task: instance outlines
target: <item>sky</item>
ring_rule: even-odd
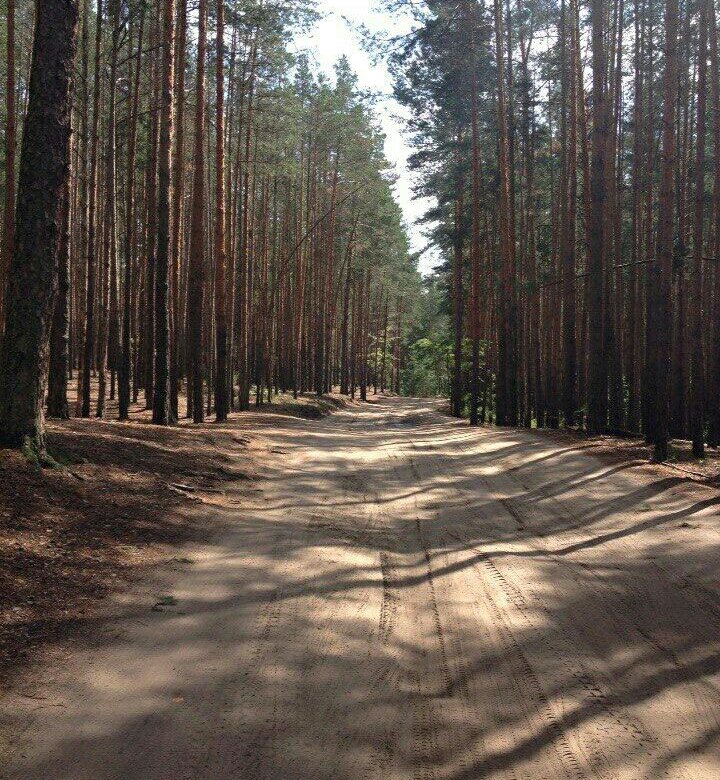
[[[354,25],[364,24],[371,32],[386,31],[402,33],[409,29],[409,21],[379,10],[377,0],[318,0],[318,10],[323,16],[311,32],[298,37],[295,43],[298,52],[307,51],[327,76],[332,76],[335,62],[343,55],[347,56],[351,66],[357,74],[360,88],[374,92],[378,96],[377,111],[386,137],[385,150],[388,160],[392,163],[399,178],[395,191],[396,198],[403,211],[409,232],[412,251],[423,250],[428,243],[416,221],[428,209],[428,200],[414,200],[412,193],[413,175],[408,171],[407,160],[411,150],[403,135],[403,120],[406,110],[393,99],[391,78],[384,63],[374,63],[372,57],[363,49]],[[419,266],[422,273],[428,273],[437,262],[437,256],[430,250],[421,257]]]

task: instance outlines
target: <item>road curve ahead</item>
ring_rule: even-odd
[[[516,430],[472,429],[441,415],[433,402],[387,399],[313,422],[277,417],[260,431],[271,445],[259,492],[231,495],[223,511],[233,524],[218,542],[199,551],[172,583],[173,604],[129,618],[103,646],[78,653],[15,718],[25,724],[1,775],[11,780],[635,780],[720,778],[720,559],[717,492],[690,482],[681,474],[636,463],[614,463],[594,455],[591,445]]]

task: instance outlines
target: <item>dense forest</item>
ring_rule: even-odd
[[[435,197],[438,205],[427,215],[429,239],[443,248],[446,261],[431,284],[450,324],[421,346],[415,362],[431,370],[435,389],[450,385],[453,412],[479,422],[542,427],[581,426],[590,431],[643,432],[659,460],[666,458],[668,437],[691,438],[696,456],[720,440],[720,89],[716,10],[712,2],[633,0],[478,2],[471,0],[386,0],[385,7],[413,17],[413,34],[374,41],[391,60],[397,98],[409,108],[415,153],[412,162],[420,177],[419,194]]]
[[[5,170],[3,191],[0,428],[5,443],[17,446],[28,437],[42,450],[42,413],[102,417],[116,398],[119,419],[128,419],[132,403],[142,399],[158,425],[213,415],[219,422],[280,390],[367,394],[367,385],[417,395],[449,394],[453,413],[479,423],[642,433],[663,461],[670,437],[690,438],[697,457],[720,440],[720,73],[715,6],[712,2],[576,1],[381,0],[380,7],[411,20],[408,34],[368,40],[389,65],[397,99],[407,110],[419,193],[436,203],[426,216],[429,245],[440,248],[443,264],[423,284],[411,254],[371,94],[362,93],[346,59],[338,61],[334,80],[316,75],[308,56],[292,53],[294,37],[318,18],[311,0],[160,1],[8,2],[5,30]]]
[[[0,774],[3,780],[416,780],[719,780],[720,774],[720,62],[715,0],[0,0]]]
[[[43,406],[51,416],[108,416],[110,400],[120,419],[127,419],[133,403],[144,401],[156,424],[169,424],[185,415],[200,423],[208,414],[223,422],[230,411],[264,403],[277,391],[325,393],[333,388],[364,398],[369,386],[399,390],[400,345],[406,304],[420,285],[392,189],[393,179],[370,95],[362,93],[346,60],[338,61],[334,80],[316,75],[308,56],[290,54],[293,38],[317,19],[309,0],[208,2],[189,5],[186,0],[24,1],[7,0],[4,75],[5,156],[1,326],[4,332],[0,388],[0,431],[5,444],[43,448]]]

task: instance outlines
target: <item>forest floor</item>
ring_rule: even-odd
[[[151,416],[142,403],[132,406],[132,423],[116,423],[117,403],[109,402],[106,420],[48,421],[48,447],[63,469],[40,469],[18,452],[0,450],[0,694],[15,683],[17,675],[31,661],[77,640],[106,610],[107,597],[126,590],[160,565],[178,565],[178,546],[207,539],[219,530],[197,506],[221,502],[228,484],[251,487],[258,462],[265,448],[252,432],[280,415],[317,418],[344,402],[339,398],[279,396],[260,412],[243,414],[245,431],[239,431],[236,422],[195,426],[183,420],[178,427],[160,428],[150,424]]]
[[[612,435],[590,436],[584,433],[570,430],[533,430],[534,435],[549,437],[556,441],[575,442],[589,449],[595,454],[613,458],[621,461],[648,462],[652,454],[652,447],[647,444],[642,436],[628,435],[620,436]],[[672,473],[681,474],[694,481],[712,487],[720,488],[720,449],[705,447],[705,458],[699,459],[692,454],[692,444],[689,440],[673,439],[668,442],[668,460],[660,468]]]
[[[54,436],[109,436],[106,444],[90,444],[76,480],[112,516],[126,517],[129,531],[121,545],[107,537],[99,507],[93,521],[81,505],[64,521],[69,532],[88,521],[96,528],[98,565],[119,555],[130,578],[149,567],[144,586],[117,590],[107,615],[93,614],[69,648],[36,665],[7,689],[0,705],[0,776],[5,780],[263,780],[356,779],[651,780],[720,779],[720,495],[711,475],[683,473],[684,464],[656,467],[606,441],[505,429],[474,429],[443,415],[435,402],[386,398],[313,421],[278,413],[242,415],[225,426],[159,432],[147,426],[74,422],[54,427]],[[150,459],[138,463],[125,452],[137,449]],[[40,505],[59,494],[37,489]],[[155,565],[158,548],[170,565]],[[41,549],[46,526],[35,527]]]

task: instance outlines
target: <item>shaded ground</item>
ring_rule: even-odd
[[[197,505],[221,501],[228,483],[249,480],[257,458],[265,448],[251,437],[238,431],[235,417],[227,426],[186,424],[164,429],[149,425],[150,415],[141,405],[133,406],[133,423],[77,419],[49,422],[48,445],[66,470],[37,469],[19,453],[0,449],[0,692],[4,691],[17,674],[37,654],[77,639],[89,621],[94,621],[108,609],[104,603],[109,594],[124,590],[160,564],[174,563],[178,545],[205,540],[218,530],[204,513],[196,511]],[[340,400],[284,397],[261,413],[244,414],[244,427],[251,431],[277,415],[317,417],[340,404]],[[116,404],[110,403],[107,416],[116,417]]]
[[[532,430],[533,435],[585,446],[592,448],[593,454],[614,458],[620,461],[649,461],[652,457],[652,447],[646,444],[643,437],[631,435],[620,437],[611,435],[593,436],[566,430]],[[679,474],[712,487],[720,487],[720,449],[706,447],[704,458],[698,459],[692,455],[692,443],[687,440],[670,440],[669,445],[669,454],[668,461],[659,467],[668,473]]]
[[[706,780],[720,777],[720,599],[719,492],[677,472],[610,457],[584,443],[511,430],[474,430],[440,415],[432,403],[387,398],[377,404],[339,413],[320,422],[275,417],[259,423],[267,451],[260,460],[259,492],[229,488],[212,506],[197,504],[197,512],[228,529],[213,545],[195,545],[184,564],[162,582],[167,601],[128,605],[128,616],[100,646],[77,650],[67,664],[41,678],[31,699],[9,694],[2,709],[2,729],[10,736],[3,777],[12,780],[226,780],[304,780],[308,778],[582,780]]]
[[[17,452],[0,451],[0,680],[7,686],[15,670],[37,651],[69,636],[97,611],[98,601],[137,578],[143,570],[169,559],[173,554],[170,546],[201,538],[208,530],[186,511],[189,505],[201,495],[220,489],[228,480],[242,477],[242,461],[230,460],[227,453],[232,446],[241,451],[245,443],[235,444],[236,434],[228,431],[177,429],[161,430],[142,424],[116,424],[77,420],[51,426],[49,444],[69,458],[67,471],[37,470]]]

